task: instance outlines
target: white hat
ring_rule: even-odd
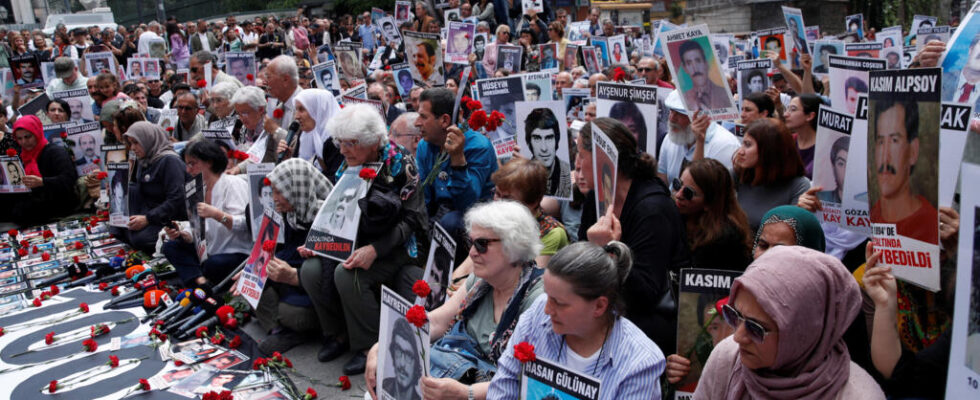
[[[690,116],[690,114],[683,103],[679,90],[675,89],[668,95],[664,102],[665,107],[675,112],[688,116]]]

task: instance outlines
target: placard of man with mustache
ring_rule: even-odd
[[[684,93],[687,107],[695,109],[689,111],[720,109],[728,106],[726,89],[713,82],[709,76],[709,65],[704,50],[698,42],[692,40],[684,43],[680,46],[679,53],[681,57],[681,65],[683,70],[691,79],[692,87]]]

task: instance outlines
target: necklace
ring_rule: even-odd
[[[596,376],[597,369],[601,361],[604,350],[604,346],[608,338],[611,327],[608,327],[605,333],[601,347],[598,355],[596,358],[591,375],[594,377]],[[561,345],[562,353],[567,348],[571,350],[566,344],[565,335],[562,335]],[[564,358],[567,362],[567,353]]]

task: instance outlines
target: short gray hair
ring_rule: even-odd
[[[232,105],[243,104],[257,110],[265,110],[267,103],[264,91],[258,87],[252,86],[246,86],[236,91],[231,100]],[[227,83],[233,86],[233,84]]]
[[[540,230],[536,220],[527,207],[514,201],[501,200],[475,205],[465,214],[465,225],[468,233],[475,226],[494,231],[500,238],[504,251],[508,255],[510,263],[523,263],[531,261],[540,254],[543,247],[540,238]]]
[[[379,147],[387,142],[387,132],[385,121],[374,106],[366,104],[351,104],[342,109],[327,122],[327,130],[334,140],[357,140],[361,145],[368,146],[376,145]]]
[[[421,133],[420,128],[414,125],[419,115],[417,112],[404,112],[397,117],[391,124],[391,130],[393,134],[405,134],[420,135]],[[403,125],[407,129],[396,129],[396,127],[402,127]]]
[[[290,78],[293,84],[298,84],[298,68],[293,57],[286,55],[280,55],[271,60],[271,61],[267,67],[269,71],[279,75],[285,75]]]
[[[232,83],[228,82],[222,82],[214,85],[211,90],[211,97],[217,97],[222,98],[230,101],[235,94],[238,87]]]
[[[199,63],[204,64],[210,63],[214,61],[214,57],[212,53],[206,50],[201,50],[195,53],[191,56],[196,59]]]

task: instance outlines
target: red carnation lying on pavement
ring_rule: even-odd
[[[252,369],[254,370],[258,370],[268,365],[268,360],[264,358],[257,358],[257,359],[253,361]]]
[[[202,396],[202,400],[232,400],[235,398],[230,390],[225,390],[219,393],[214,391],[207,392]]]
[[[106,282],[101,282],[98,287],[100,291],[104,291],[108,289],[108,283]]]
[[[47,345],[51,345],[55,340],[54,335],[55,337],[55,332],[49,332],[49,333],[45,335],[45,344]]]
[[[32,303],[36,307],[40,307],[42,306],[42,302],[40,298],[35,298]]]
[[[240,347],[242,343],[242,339],[239,335],[235,335],[235,337],[228,343],[228,347],[234,349]]]
[[[45,253],[42,253],[41,257],[43,261],[49,261],[51,257],[51,255],[47,252],[43,252]]]
[[[274,251],[276,244],[276,242],[272,240],[267,240],[263,243],[262,247],[263,251],[270,252]]]
[[[79,310],[83,313],[88,313],[89,311],[89,307],[86,302],[82,302],[79,306]]]
[[[0,327],[0,336],[3,336],[5,333],[5,331],[3,327]]]
[[[6,155],[12,157],[17,156],[17,151],[15,150],[16,149],[10,148],[6,150]]]
[[[17,237],[19,233],[17,229],[11,229],[8,231],[8,235],[12,238],[16,238]]]
[[[201,326],[196,329],[195,333],[195,337],[200,338],[206,337],[209,336],[208,329],[206,326]]]
[[[83,243],[79,241],[80,242],[75,242],[74,246],[76,250],[77,249],[82,249],[84,248],[84,244]]]
[[[110,291],[110,294],[113,296],[118,296],[119,294],[119,287],[114,285]]]
[[[52,238],[54,235],[52,231],[48,229],[49,230],[44,230],[42,233],[43,238],[46,239]]]
[[[344,375],[344,376],[339,377],[339,383],[342,390],[349,390],[351,387],[351,382],[348,376]]]
[[[60,386],[58,384],[57,380],[54,380],[50,381],[48,389],[49,391],[49,393],[55,393],[56,391]]]
[[[109,355],[109,366],[112,368],[118,367],[119,363],[119,359],[118,356],[113,355]]]
[[[514,346],[514,357],[518,359],[522,363],[536,360],[536,356],[534,352],[534,346],[527,342],[521,342]]]
[[[202,79],[199,79],[196,83],[197,87],[199,88],[203,88],[207,86],[207,84],[206,80]]]
[[[185,364],[182,361],[178,360],[174,360],[175,367],[176,366],[182,366]]]
[[[423,280],[418,280],[413,284],[412,291],[418,296],[424,298],[430,294],[431,290],[427,282]]]
[[[239,323],[237,319],[233,317],[229,317],[223,324],[226,328],[231,329],[237,329],[239,325]]]
[[[140,388],[143,390],[148,391],[151,389],[150,385],[147,379],[141,378],[139,381]]]
[[[419,328],[421,328],[428,321],[427,317],[426,312],[423,306],[419,305],[415,305],[409,309],[406,313],[406,319],[412,324]]]
[[[224,340],[224,335],[220,333],[218,333],[213,337],[211,338],[211,342],[216,345],[221,345],[221,344]]]
[[[98,345],[94,339],[87,339],[82,343],[87,352],[94,352],[98,349]]]
[[[60,292],[60,288],[56,285],[51,285],[49,289],[51,294],[54,295],[58,295]]]
[[[27,256],[28,255],[28,251],[26,249],[22,248],[20,249],[18,249],[18,255],[21,257]]]
[[[308,387],[305,394],[303,395],[303,399],[305,400],[309,400],[316,399],[318,394],[317,393],[313,388],[309,387]]]

